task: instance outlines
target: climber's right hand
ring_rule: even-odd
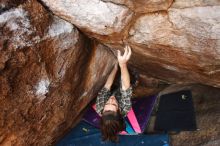
[[[125,65],[127,65],[127,63],[130,58],[132,53],[131,50],[130,46],[126,45],[124,49],[124,53],[122,56],[120,50],[117,50],[117,57],[120,68],[121,67]]]

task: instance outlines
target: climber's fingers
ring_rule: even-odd
[[[129,60],[131,56],[132,52],[131,51],[131,47],[129,46],[127,46],[128,50],[127,57],[126,55],[126,60]]]
[[[117,50],[117,58],[119,59],[121,56],[121,51],[119,50]]]
[[[126,59],[126,57],[128,53],[128,47],[126,45],[124,48],[124,53],[122,57],[124,58],[122,59]]]

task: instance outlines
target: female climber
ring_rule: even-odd
[[[114,67],[107,79],[107,80],[104,86],[98,94],[96,101],[96,112],[101,116],[100,125],[101,132],[102,136],[102,140],[109,140],[114,142],[118,142],[118,138],[117,134],[125,129],[125,124],[123,119],[127,114],[131,108],[132,87],[130,83],[130,77],[127,66],[127,63],[130,58],[131,54],[131,48],[127,45],[124,49],[124,53],[122,56],[120,51],[118,49],[117,52],[117,58],[118,62]],[[116,74],[118,69],[118,65],[119,65],[121,73],[120,87],[115,89],[112,89],[112,85]]]

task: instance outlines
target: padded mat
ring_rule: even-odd
[[[191,91],[187,90],[177,92],[163,95],[160,98],[159,106],[156,119],[155,126],[155,130],[166,131],[187,131],[196,130],[196,122],[194,109]]]
[[[64,137],[59,141],[57,142],[56,146],[141,146],[145,145],[150,146],[169,146],[169,138],[167,134],[153,135],[141,135],[143,134],[135,135],[119,135],[119,143],[114,143],[107,141],[102,141],[101,138],[101,134],[98,128],[96,128],[93,126],[84,121],[82,121],[74,128]]]

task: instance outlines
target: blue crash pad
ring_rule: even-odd
[[[101,138],[101,134],[99,129],[83,121],[82,121],[74,128],[64,137],[59,141],[57,142],[56,146],[141,146],[145,145],[150,146],[169,146],[169,138],[167,134],[147,135],[140,134],[138,135],[119,135],[119,143],[114,143],[107,141],[102,141]]]

